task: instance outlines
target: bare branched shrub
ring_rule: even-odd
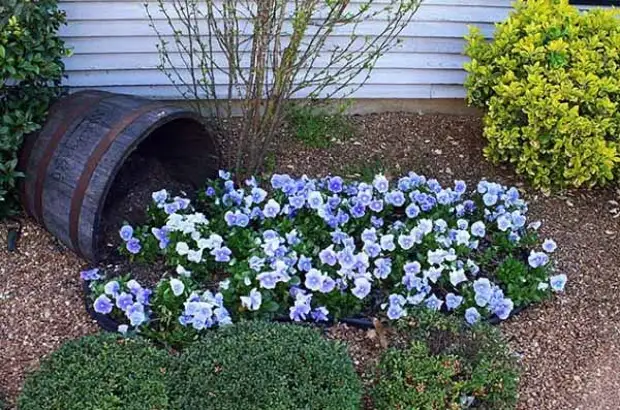
[[[207,114],[201,100],[214,100],[216,120],[227,119],[233,115],[233,101],[239,101],[242,122],[237,151],[235,169],[237,175],[253,174],[260,170],[265,153],[283,119],[285,105],[290,98],[305,97],[315,100],[343,98],[357,91],[368,79],[378,59],[398,43],[398,35],[410,23],[422,0],[156,0],[156,7],[145,3],[150,22],[159,39],[160,67],[183,97],[194,102],[203,115]],[[371,35],[360,35],[370,29],[376,32]]]

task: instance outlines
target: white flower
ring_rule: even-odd
[[[187,277],[191,276],[191,271],[187,270],[181,265],[177,265],[176,269],[176,273],[182,276]]]
[[[188,254],[190,250],[188,244],[185,242],[178,242],[176,245],[175,249],[178,254],[182,256],[186,255]]]
[[[185,286],[183,282],[178,279],[174,278],[170,279],[170,286],[174,295],[176,296],[180,296],[184,291],[185,290]]]
[[[193,262],[198,263],[202,262],[203,254],[202,250],[190,250],[187,254],[187,260]]]
[[[450,271],[450,281],[452,285],[456,287],[459,283],[466,281],[467,281],[467,278],[465,274],[463,269],[459,269],[455,270]]]

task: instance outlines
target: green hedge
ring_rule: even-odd
[[[3,0],[0,6],[0,219],[15,212],[17,205],[15,193],[15,183],[20,174],[16,171],[17,155],[25,135],[36,130],[41,126],[51,102],[60,95],[60,85],[64,68],[62,58],[70,54],[57,35],[57,31],[65,21],[65,13],[58,10],[56,0],[25,1],[21,0]]]
[[[506,21],[498,25],[493,40],[489,43],[478,29],[473,29],[469,37],[466,52],[472,61],[464,66],[469,73],[466,83],[469,103],[487,110],[484,120],[484,134],[488,142],[485,153],[494,162],[509,162],[515,165],[518,172],[527,176],[537,186],[547,188],[551,186],[587,186],[602,185],[620,175],[620,25],[620,10],[596,9],[582,13],[566,0],[520,0],[515,3],[515,10]]]
[[[517,396],[518,372],[515,359],[509,352],[497,330],[486,325],[478,325],[473,328],[469,328],[453,318],[427,312],[420,312],[402,329],[404,345],[384,352],[376,373],[376,383],[372,395],[376,410],[409,409],[424,410],[468,408],[469,404],[479,408],[499,410],[514,408]]]
[[[18,409],[23,410],[159,410],[175,409],[170,406],[166,382],[171,361],[170,356],[164,351],[156,348],[142,339],[121,339],[111,333],[92,336],[88,336],[67,343],[58,350],[42,361],[40,368],[28,377],[21,395],[18,400]]]
[[[171,396],[176,398],[172,407],[176,410],[237,410],[241,409],[264,410],[318,409],[325,410],[352,410],[360,408],[361,396],[361,384],[344,346],[325,339],[315,330],[299,326],[258,322],[246,322],[224,328],[209,334],[202,340],[189,347],[182,355],[171,380]]]

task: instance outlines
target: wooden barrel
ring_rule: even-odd
[[[72,94],[58,101],[51,109],[46,123],[41,130],[26,139],[20,158],[20,168],[26,175],[21,187],[22,199],[25,209],[63,243],[90,261],[97,262],[101,239],[100,222],[107,194],[125,160],[139,147],[148,143],[151,151],[165,166],[173,177],[184,183],[199,186],[209,177],[216,176],[220,157],[215,136],[205,125],[199,115],[185,108],[170,103],[149,100],[133,96],[96,91],[85,91]]]

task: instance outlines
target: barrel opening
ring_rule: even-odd
[[[135,148],[126,158],[110,184],[101,215],[101,229],[96,229],[101,235],[97,242],[105,244],[103,248],[103,259],[111,255],[105,248],[111,250],[119,245],[118,229],[125,222],[133,224],[141,224],[145,222],[146,210],[152,199],[152,192],[164,189],[175,195],[184,193],[191,198],[198,188],[205,184],[206,178],[214,178],[217,167],[218,152],[213,132],[198,119],[185,117],[166,121],[162,124],[156,124],[149,133],[145,134]]]

